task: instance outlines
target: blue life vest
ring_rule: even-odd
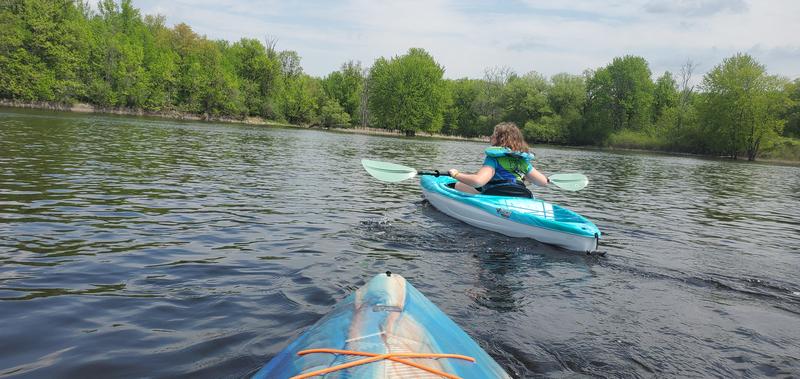
[[[484,162],[484,165],[495,168],[495,174],[488,185],[490,186],[507,184],[524,185],[522,181],[527,173],[532,169],[531,161],[535,159],[534,154],[526,152],[517,152],[505,147],[493,146],[485,149],[485,153],[487,157]]]
[[[523,159],[529,163],[535,159],[535,155],[533,153],[523,152],[517,152],[510,149],[506,147],[492,146],[485,149],[484,151],[487,156],[495,158],[499,157],[508,156],[519,158]]]

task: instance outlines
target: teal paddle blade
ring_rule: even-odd
[[[379,180],[387,182],[397,182],[411,178],[417,175],[417,171],[413,168],[392,163],[362,159],[361,162],[363,167],[370,175]]]
[[[589,180],[585,175],[577,173],[557,173],[559,174],[554,174],[549,177],[551,184],[553,184],[560,188],[570,191],[577,191],[582,189],[588,185]]]

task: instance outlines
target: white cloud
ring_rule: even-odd
[[[700,71],[705,71],[737,52],[750,52],[773,73],[794,77],[800,76],[800,25],[795,18],[800,12],[800,0],[618,0],[606,1],[580,0],[557,2],[541,0],[528,0],[521,2],[487,2],[479,0],[415,0],[400,2],[379,2],[364,0],[351,0],[339,2],[311,1],[300,2],[212,0],[160,2],[153,0],[140,0],[135,3],[146,13],[164,13],[170,23],[185,22],[197,31],[210,37],[228,39],[278,37],[278,48],[296,50],[301,55],[305,72],[322,76],[336,69],[346,60],[359,60],[368,66],[378,57],[402,54],[410,47],[424,47],[444,66],[448,77],[480,77],[486,67],[507,65],[521,73],[535,70],[550,75],[560,72],[581,73],[584,69],[602,67],[616,56],[633,54],[645,57],[656,75],[665,70],[677,71],[686,58],[701,63]]]
[[[727,12],[738,13],[745,12],[748,8],[747,3],[743,0],[650,0],[644,7],[645,10],[652,13],[669,14],[673,14],[682,16],[697,17],[710,16],[718,13]]]

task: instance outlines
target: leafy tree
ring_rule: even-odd
[[[25,48],[30,36],[30,32],[24,16],[25,12],[23,0],[19,0],[0,8],[0,25],[4,25],[0,30],[0,97],[23,100],[38,100],[41,92],[37,87],[46,87],[48,91],[51,86],[42,82],[46,82],[46,76],[41,74],[47,71],[47,65]]]
[[[45,0],[9,0],[0,9],[0,55],[0,95],[14,99],[71,102],[84,91],[85,87],[79,76],[86,61],[87,43],[84,8],[72,2],[57,2]]]
[[[294,77],[298,76],[303,73],[303,71],[300,63],[301,59],[296,51],[282,51],[278,53],[278,58],[281,64],[281,71],[285,76],[290,77]]]
[[[643,57],[626,56],[621,58],[615,58],[607,68],[612,80],[613,117],[615,129],[629,128],[635,130],[639,130],[649,124],[653,90],[652,75],[647,62]]]
[[[552,120],[548,121],[554,123],[560,130],[558,134],[561,139],[552,139],[549,143],[564,143],[568,142],[567,138],[576,132],[580,128],[583,117],[583,108],[586,101],[586,85],[584,76],[562,73],[554,75],[551,79],[552,85],[548,93],[548,102],[554,114]]]
[[[239,90],[237,78],[233,72],[233,68],[225,65],[222,52],[223,45],[204,39],[200,39],[195,46],[191,46],[186,55],[182,60],[178,85],[182,106],[184,110],[209,116],[242,116],[244,112],[244,106]]]
[[[653,110],[652,114],[654,122],[660,119],[667,109],[674,107],[678,104],[679,98],[679,94],[677,88],[677,83],[670,72],[668,71],[656,80],[653,96]]]
[[[546,78],[537,72],[532,72],[520,77],[512,77],[508,82],[502,92],[501,99],[504,119],[518,124],[523,125],[528,121],[538,121],[542,116],[551,114],[552,112],[548,103],[547,93],[549,89],[549,84]]]
[[[551,79],[552,85],[548,92],[548,102],[553,112],[562,116],[580,112],[586,97],[586,89],[585,78],[582,76],[563,73],[555,74]]]
[[[679,94],[677,115],[676,120],[676,126],[678,129],[682,128],[687,120],[692,121],[694,120],[694,104],[695,100],[694,85],[691,83],[693,74],[697,66],[694,62],[688,60],[681,66],[680,73]]]
[[[789,137],[800,138],[800,79],[796,79],[795,81],[786,85],[785,90],[786,96],[789,100],[789,104],[784,113],[783,117],[786,121],[785,127],[783,133],[784,135]]]
[[[604,141],[610,133],[624,129],[641,130],[650,124],[653,99],[653,83],[651,79],[651,72],[645,59],[640,57],[632,56],[616,57],[609,65],[592,73],[587,83],[587,104],[586,121],[583,132],[584,136],[577,138],[583,142],[591,142],[598,143]]]
[[[615,99],[613,95],[613,83],[611,75],[605,67],[593,72],[587,72],[586,89],[586,102],[583,122],[580,128],[574,131],[570,138],[574,142],[580,144],[602,144],[608,137],[613,132],[616,119],[613,110],[615,103]]]
[[[475,110],[480,116],[480,121],[482,129],[481,134],[487,135],[491,134],[494,126],[502,120],[504,111],[503,106],[503,95],[504,89],[510,80],[517,77],[516,73],[508,67],[493,67],[487,68],[484,72],[484,79],[480,82],[478,95],[473,104]]]
[[[97,65],[94,71],[99,72],[102,78],[113,93],[110,97],[111,103],[102,105],[113,106],[123,106],[139,108],[143,107],[148,96],[149,78],[143,65],[145,52],[143,41],[152,36],[146,29],[138,10],[134,8],[129,0],[124,0],[118,4],[112,0],[106,0],[99,3],[99,14],[94,24],[94,31],[95,40],[92,61]]]
[[[564,123],[559,115],[549,115],[543,117],[536,121],[532,120],[527,122],[524,126],[523,133],[527,141],[555,144],[561,144],[566,142],[566,130],[563,126]]]
[[[339,71],[335,71],[328,75],[322,82],[323,87],[327,96],[336,101],[349,116],[348,118],[355,124],[360,123],[360,113],[361,95],[364,88],[365,75],[360,63],[350,61],[343,64]]]
[[[764,67],[748,54],[736,54],[715,67],[704,76],[703,85],[705,92],[701,106],[701,120],[708,147],[712,153],[728,155],[735,159],[745,153],[750,161],[755,159],[764,143],[780,134],[784,122],[778,116],[788,101],[782,87],[786,84],[776,77],[767,75]]]
[[[442,78],[444,71],[424,49],[412,48],[407,54],[390,59],[379,58],[372,67],[369,77],[370,86],[369,97],[370,112],[377,124],[383,128],[403,131],[408,135],[412,135],[417,131],[437,132],[443,124],[443,112],[448,101],[445,83]]]
[[[321,87],[320,80],[309,76],[305,74],[299,74],[296,76],[287,78],[282,100],[283,114],[290,123],[315,125],[320,122],[317,106],[321,103],[320,99],[324,99],[324,93]]]
[[[171,31],[164,25],[165,21],[164,16],[145,16],[144,24],[149,35],[144,40],[144,52],[143,63],[149,85],[147,89],[147,97],[143,105],[145,109],[158,111],[172,108],[175,100],[179,55],[172,49],[171,40]]]
[[[229,52],[234,69],[240,81],[246,107],[250,115],[258,115],[264,117],[272,118],[276,117],[276,111],[270,99],[277,95],[280,88],[281,72],[281,65],[278,60],[270,58],[264,45],[258,40],[244,38],[231,46]]]
[[[328,98],[324,100],[319,112],[320,122],[322,126],[329,127],[339,127],[348,126],[350,122],[350,116],[340,104],[334,99]]]
[[[467,78],[453,81],[447,81],[449,91],[451,99],[444,113],[443,120],[443,127],[441,131],[446,134],[457,135],[469,137],[473,137],[481,135],[481,125],[479,115],[475,108],[474,104],[479,95],[481,82],[480,80],[466,79]]]

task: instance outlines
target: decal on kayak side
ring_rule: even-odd
[[[506,209],[500,208],[496,208],[496,210],[497,214],[505,218],[509,218],[511,215],[511,211]]]

